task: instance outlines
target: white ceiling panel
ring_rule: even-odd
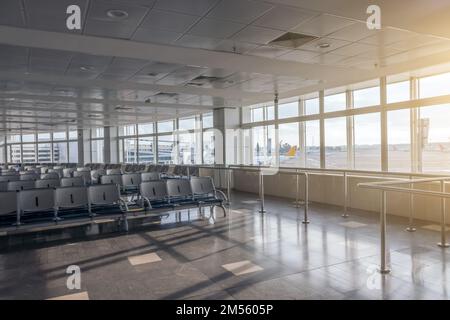
[[[226,39],[219,43],[214,49],[216,51],[220,51],[233,53],[242,54],[246,53],[258,47],[260,45],[250,43],[242,42],[231,39]]]
[[[176,32],[180,33],[185,31],[197,21],[201,17],[174,12],[158,10],[153,9],[149,12],[140,26],[140,27],[148,29],[155,29],[165,31]]]
[[[356,22],[349,25],[339,30],[328,35],[328,37],[336,39],[350,41],[355,42],[367,37],[375,35],[379,30],[374,30],[368,29],[366,23],[360,22]]]
[[[276,6],[270,10],[265,14],[261,17],[256,20],[253,24],[257,26],[282,30],[288,30],[300,24],[313,17],[318,15],[318,13],[299,9],[298,8],[283,6]]]
[[[346,56],[354,56],[362,53],[367,52],[373,51],[378,49],[378,47],[361,43],[352,43],[347,45],[346,45],[332,51],[333,54],[341,55]]]
[[[204,18],[195,25],[195,26],[190,29],[188,33],[193,35],[200,36],[215,38],[227,38],[231,36],[246,26],[243,24],[227,21],[220,20],[214,19]]]
[[[213,6],[217,4],[221,0],[158,0],[155,5],[154,8],[183,13],[201,16],[207,13]]]
[[[287,49],[279,48],[268,46],[261,46],[253,50],[248,53],[250,55],[260,56],[270,58],[275,58],[285,54],[293,50],[291,49]]]
[[[355,21],[340,17],[326,14],[322,14],[301,24],[297,27],[290,31],[318,36],[325,36],[350,25],[356,22]]]
[[[270,29],[253,26],[249,26],[237,33],[233,38],[234,40],[245,42],[257,44],[266,44],[280,36],[285,32],[280,30]]]
[[[191,35],[185,35],[179,39],[175,42],[176,45],[180,45],[180,46],[196,48],[213,50],[214,49],[218,46],[221,41],[221,39],[216,39],[207,37],[203,37]]]
[[[373,35],[363,39],[360,42],[368,44],[376,45],[380,46],[391,45],[396,42],[403,41],[409,38],[416,36],[417,34],[408,31],[391,28],[388,27],[380,31]]]
[[[308,51],[304,50],[294,50],[277,58],[283,60],[295,61],[299,62],[306,63],[310,62],[313,58],[319,55],[319,53],[317,52]]]
[[[22,2],[17,0],[2,0],[0,3],[0,24],[5,25],[9,25],[21,27],[25,26],[24,17],[22,13]]]
[[[243,23],[247,24],[251,22],[261,16],[273,7],[273,6],[267,3],[257,1],[245,0],[223,0],[209,12],[208,17],[221,19]]]
[[[299,47],[300,49],[305,50],[323,53],[329,52],[350,44],[350,42],[344,40],[340,40],[324,37],[307,43]]]
[[[184,34],[180,33],[162,30],[150,29],[142,28],[138,28],[134,34],[132,38],[134,41],[149,42],[164,44],[170,44],[174,42]]]

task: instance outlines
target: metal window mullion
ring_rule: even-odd
[[[354,169],[355,163],[354,140],[355,142],[354,135],[354,119],[353,115],[350,115],[346,117],[347,138],[347,167],[351,169]],[[353,109],[354,105],[353,101],[353,91],[351,90],[347,90],[346,93],[346,110],[349,110]]]
[[[325,154],[325,137],[324,116],[323,118],[324,112],[324,91],[322,90],[320,91],[319,92],[319,101],[320,129],[320,168],[324,168],[326,167]]]
[[[387,116],[386,106],[387,100],[387,91],[386,84],[387,86],[386,76],[380,78],[380,100],[382,108],[381,109],[380,119],[381,141],[381,171],[388,171],[388,140]]]

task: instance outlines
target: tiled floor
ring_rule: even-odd
[[[290,201],[266,197],[266,215],[259,214],[254,195],[241,193],[233,195],[232,211],[224,219],[219,208],[216,221],[204,220],[175,223],[173,215],[160,226],[153,226],[143,231],[63,244],[55,244],[0,253],[0,299],[200,299],[448,299],[450,295],[450,249],[442,249],[435,245],[440,240],[439,232],[424,228],[429,222],[418,222],[416,233],[406,232],[407,219],[388,216],[389,258],[392,270],[391,274],[381,276],[377,271],[379,260],[379,230],[377,213],[351,212],[347,219],[341,217],[341,208],[314,204],[310,205],[310,225],[301,224],[303,209],[294,209]],[[69,265],[78,265],[81,270],[81,290],[68,290],[66,284],[69,275],[66,271]],[[191,219],[196,217],[195,210],[190,210]],[[182,213],[183,220],[188,218],[187,213]]]

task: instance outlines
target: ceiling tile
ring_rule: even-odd
[[[368,29],[366,23],[360,22],[355,22],[355,23],[345,27],[335,32],[331,33],[328,37],[336,39],[350,41],[355,42],[367,37],[377,34],[378,30],[372,30]]]
[[[184,35],[184,36],[176,41],[175,44],[178,45],[186,47],[199,48],[204,49],[208,49],[212,50],[218,46],[221,41],[220,39],[216,39],[212,38],[196,36],[192,35]]]
[[[40,1],[32,0],[24,0],[27,25],[32,28],[33,28],[51,31],[77,33],[81,33],[81,30],[68,30],[66,24],[66,19],[67,15],[65,13],[69,5],[78,5],[82,12],[82,21],[84,21],[87,8],[87,0],[38,0]]]
[[[275,58],[282,55],[292,51],[292,49],[287,49],[277,48],[269,46],[261,46],[253,50],[248,53],[250,55],[265,57],[270,58]]]
[[[322,14],[301,24],[297,27],[291,30],[291,31],[299,33],[304,33],[317,36],[324,36],[355,23],[355,21],[340,17],[326,14]]]
[[[17,0],[2,0],[0,3],[0,25],[8,25],[22,27],[25,25],[24,19],[22,13],[22,2]]]
[[[307,43],[299,47],[300,49],[305,50],[318,52],[323,53],[332,51],[349,44],[351,43],[349,41],[333,39],[325,37],[324,37]],[[320,47],[323,45],[327,45],[327,47]]]
[[[391,44],[390,46],[395,49],[403,51],[404,50],[409,50],[417,48],[422,46],[435,44],[441,41],[441,39],[437,37],[424,35],[416,35],[418,36],[408,37],[407,39],[396,42]]]
[[[333,53],[328,53],[322,54],[313,58],[311,61],[311,62],[321,64],[332,65],[343,60],[347,58],[347,56],[338,55]]]
[[[233,38],[233,39],[244,42],[259,44],[266,44],[271,41],[275,39],[284,33],[284,31],[264,28],[253,26],[249,26],[237,33]]]
[[[161,9],[170,11],[183,13],[195,15],[202,16],[215,5],[220,1],[218,0],[158,0],[154,7],[158,9]]]
[[[84,33],[88,35],[98,36],[103,37],[108,37],[125,39],[129,39],[132,35],[136,28],[136,26],[125,25],[116,23],[117,22],[101,21],[91,20],[86,22],[85,32]]]
[[[150,29],[155,29],[174,32],[184,32],[197,21],[201,17],[197,16],[189,15],[180,13],[157,10],[153,9],[148,13],[140,27]]]
[[[390,45],[396,42],[402,41],[413,37],[417,35],[415,33],[398,29],[390,28],[389,27],[384,29],[369,37],[360,40],[361,43],[363,43],[381,46]]]
[[[377,49],[377,47],[375,46],[365,44],[361,43],[352,43],[347,45],[346,45],[337,49],[332,51],[333,54],[335,54],[347,56],[353,56],[366,52],[372,51]]]
[[[222,1],[216,6],[208,13],[208,17],[221,19],[243,23],[247,24],[251,22],[257,18],[261,16],[266,12],[274,6],[267,3],[257,1],[247,0],[225,0],[227,1]]]
[[[213,19],[204,18],[193,27],[189,30],[188,34],[199,36],[209,37],[214,38],[226,38],[231,36],[237,32],[245,27],[245,25],[233,22],[226,21]]]
[[[215,51],[219,51],[235,53],[241,54],[246,53],[251,50],[259,46],[255,44],[254,44],[237,41],[230,39],[226,39],[219,43],[214,49]]]
[[[162,30],[141,28],[138,28],[134,34],[132,39],[136,41],[156,43],[165,44],[171,44],[183,35],[182,33],[179,33]]]
[[[257,26],[276,29],[284,30],[288,30],[313,17],[318,14],[312,12],[291,7],[283,6],[276,6],[269,11],[261,17],[256,20],[253,24]]]
[[[319,53],[315,52],[308,51],[302,50],[294,50],[290,52],[279,57],[277,59],[286,60],[300,62],[306,63],[310,62],[313,58],[319,55]]]

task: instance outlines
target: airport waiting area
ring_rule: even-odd
[[[450,13],[450,3],[419,0],[406,8],[402,1],[376,1],[369,6],[361,1],[183,0],[1,0],[0,5],[0,300],[250,300],[450,300],[450,101],[450,29],[445,13]]]

